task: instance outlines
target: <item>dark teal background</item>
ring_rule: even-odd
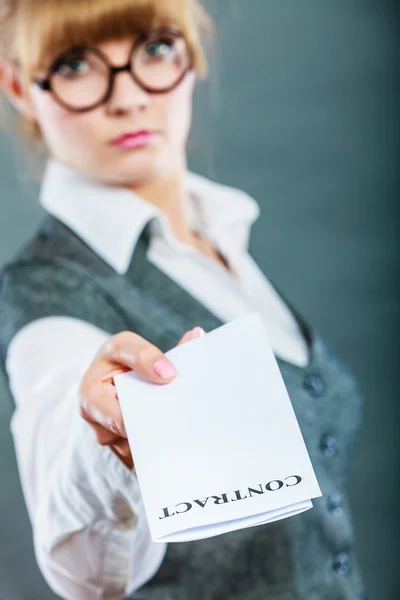
[[[252,231],[251,248],[262,267],[305,316],[338,349],[357,373],[365,398],[365,420],[352,468],[351,497],[361,563],[371,600],[396,600],[400,598],[399,551],[399,425],[400,403],[398,388],[399,334],[398,169],[398,30],[398,13],[393,2],[366,0],[211,0],[207,3],[219,27],[209,81],[198,86],[195,101],[195,115],[190,144],[190,167],[220,181],[246,190],[260,202],[262,212]],[[0,600],[46,600],[52,597],[34,561],[30,526],[20,489],[9,425],[11,410],[2,386],[0,448],[1,485],[0,504]],[[42,214],[37,202],[38,185],[28,178],[25,160],[7,135],[0,134],[0,191],[1,197],[0,262],[5,262],[33,230]]]

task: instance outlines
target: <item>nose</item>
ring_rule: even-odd
[[[142,110],[146,108],[149,103],[150,98],[149,94],[138,85],[131,75],[130,69],[127,66],[125,67],[114,68],[114,72],[113,85],[109,99],[107,103],[107,107],[110,113],[121,112],[125,112],[135,110]]]

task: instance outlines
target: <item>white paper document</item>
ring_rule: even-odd
[[[311,499],[322,495],[284,382],[259,313],[252,312],[226,323],[201,337],[174,348],[165,353],[176,368],[178,374],[172,382],[165,384],[149,383],[133,371],[114,376],[114,380],[152,539],[156,542],[179,542],[201,539],[247,527],[260,525],[297,514],[313,507]]]

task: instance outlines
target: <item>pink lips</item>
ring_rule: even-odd
[[[156,134],[153,132],[144,130],[133,133],[129,133],[119,137],[111,141],[111,146],[117,146],[123,148],[135,148],[145,146],[155,140]]]

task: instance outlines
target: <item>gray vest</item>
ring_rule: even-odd
[[[352,457],[361,421],[362,398],[353,373],[332,347],[308,324],[281,294],[293,312],[309,345],[311,361],[308,367],[302,368],[276,357],[296,414],[323,496],[313,500],[313,508],[301,514],[272,523],[240,530],[202,540],[183,543],[169,543],[163,563],[155,576],[131,596],[131,600],[345,600],[366,599],[354,546],[355,540],[346,488],[349,474],[349,462]],[[0,346],[3,371],[8,344],[17,331],[32,320],[49,315],[63,315],[83,319],[113,334],[123,330],[133,330],[166,352],[175,345],[184,332],[198,325],[209,331],[223,324],[219,319],[148,260],[147,255],[150,233],[148,225],[143,230],[126,275],[119,275],[66,226],[48,214],[36,233],[2,270],[0,281]]]

